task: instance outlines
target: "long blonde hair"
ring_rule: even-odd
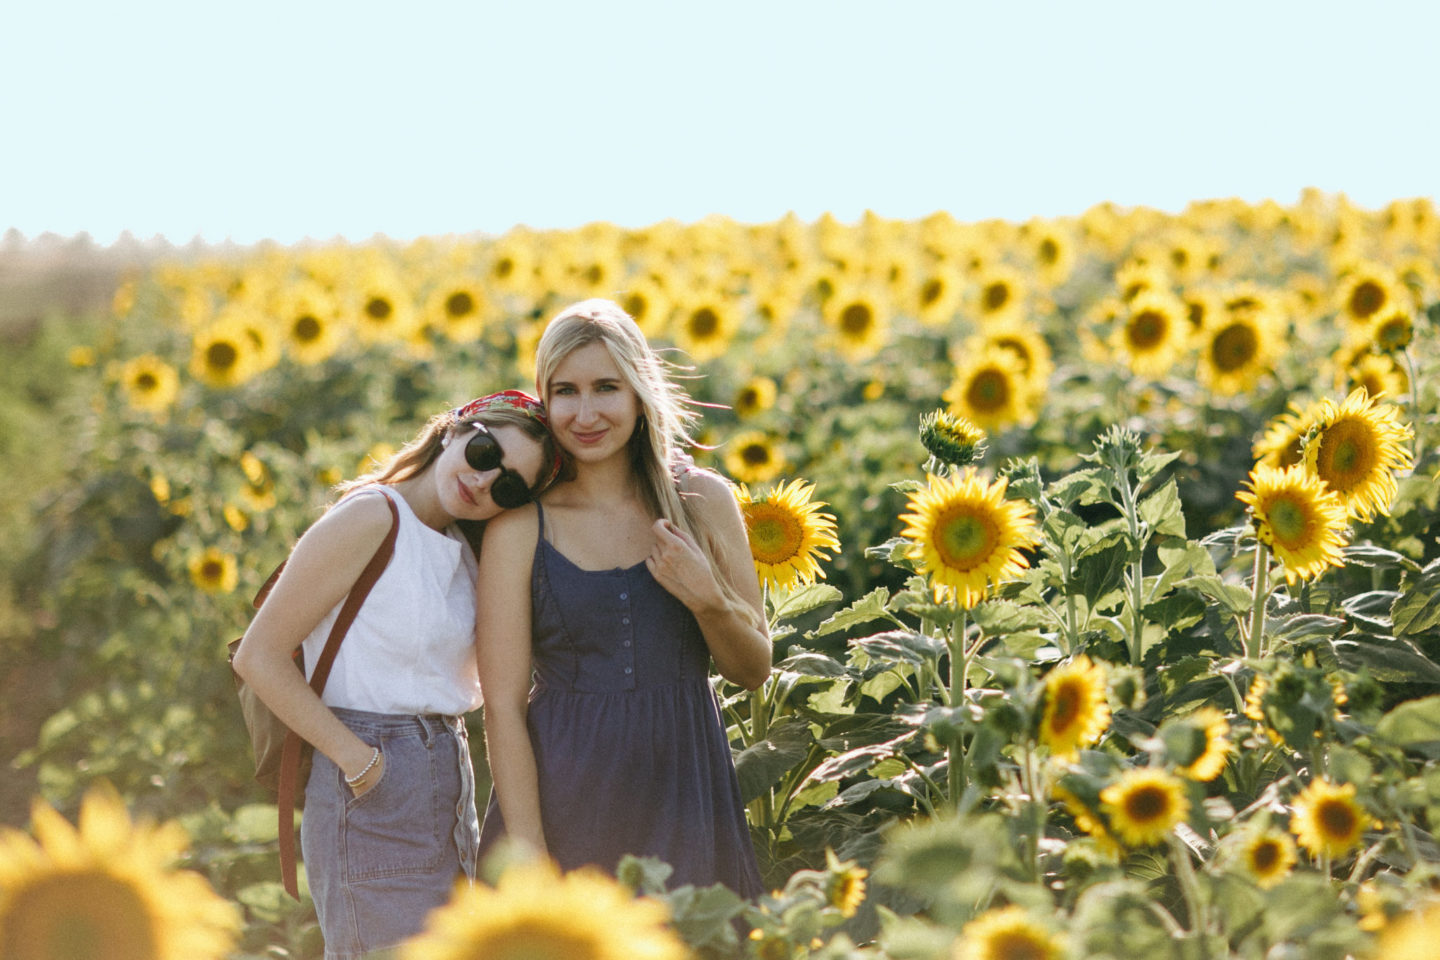
[[[601,342],[640,401],[641,414],[630,443],[631,462],[651,511],[692,536],[700,546],[727,598],[754,612],[729,582],[717,560],[719,554],[716,536],[694,505],[695,499],[682,494],[679,485],[680,474],[695,469],[687,451],[696,445],[688,429],[698,418],[689,395],[670,375],[675,368],[651,347],[636,323],[618,304],[598,297],[571,304],[554,317],[545,329],[536,348],[537,394],[548,404],[550,383],[559,364],[574,350]]]

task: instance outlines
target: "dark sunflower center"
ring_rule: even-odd
[[[201,573],[202,579],[209,581],[213,581],[221,579],[223,574],[224,568],[221,562],[214,560],[206,560],[201,568]]]
[[[209,345],[205,352],[206,365],[209,369],[219,371],[227,371],[236,365],[239,358],[239,352],[235,345],[227,341],[218,341]]]
[[[847,306],[842,313],[840,319],[840,326],[844,334],[851,337],[862,337],[868,333],[873,325],[873,313],[868,305],[861,303],[854,303]]]
[[[1308,541],[1310,529],[1310,513],[1304,504],[1287,497],[1276,501],[1271,504],[1267,512],[1268,521],[1277,540],[1285,547],[1296,547]]]
[[[292,332],[294,339],[302,343],[312,343],[319,339],[322,333],[322,325],[316,316],[306,314],[296,319],[292,326]]]
[[[501,257],[495,261],[492,267],[491,272],[494,277],[501,280],[506,279],[515,271],[515,264],[512,258],[506,257]]]
[[[929,279],[922,287],[920,295],[921,305],[927,307],[938,301],[944,291],[944,282],[938,279]]]
[[[0,955],[10,960],[78,960],[101,957],[111,960],[151,960],[159,953],[151,908],[128,883],[106,874],[56,874],[19,889],[0,920]]]
[[[720,327],[719,317],[711,307],[701,307],[693,312],[690,318],[689,328],[692,335],[698,339],[707,339],[716,335]]]
[[[466,291],[457,291],[450,294],[445,301],[446,314],[453,319],[467,317],[475,311],[475,301],[472,295]]]
[[[1361,319],[1368,318],[1377,312],[1384,306],[1386,299],[1386,294],[1383,288],[1377,282],[1366,280],[1356,285],[1349,299],[1349,308],[1352,315]]]
[[[1126,811],[1130,818],[1138,823],[1144,823],[1160,819],[1169,811],[1169,802],[1167,792],[1156,786],[1145,786],[1131,792],[1127,797],[1125,803]]]
[[[788,511],[770,504],[756,504],[749,507],[750,522],[748,530],[752,555],[758,561],[770,564],[778,564],[794,558],[799,554],[804,540],[803,530],[798,518]]]
[[[644,318],[648,305],[648,299],[641,293],[630,293],[623,298],[622,305],[625,310],[633,319],[640,320]]]
[[[1051,953],[1032,934],[1020,931],[1007,931],[995,936],[991,943],[992,949],[985,955],[1008,960],[1045,960]]]
[[[1010,401],[1010,384],[1008,376],[1001,370],[987,369],[977,374],[971,381],[966,393],[967,400],[973,409],[984,412],[1002,411]]]
[[[1327,837],[1339,839],[1349,838],[1354,832],[1356,827],[1355,812],[1349,803],[1338,801],[1328,801],[1320,804],[1316,812],[1316,819]]]
[[[1011,298],[1011,292],[1008,284],[1001,282],[993,282],[985,287],[983,294],[983,301],[984,309],[988,312],[995,312],[1005,307]]]
[[[389,319],[393,312],[393,305],[383,297],[371,297],[365,305],[365,312],[372,319],[378,321],[384,321]]]
[[[1210,355],[1216,369],[1228,373],[1243,369],[1257,356],[1259,347],[1258,337],[1253,327],[1246,323],[1235,323],[1229,325],[1216,336],[1211,344]]]
[[[767,465],[771,460],[771,454],[768,446],[761,443],[751,443],[743,447],[741,451],[741,458],[748,466],[760,466]]]
[[[1258,844],[1253,848],[1251,856],[1253,868],[1258,872],[1265,873],[1274,869],[1280,861],[1280,852],[1279,845],[1271,839]]]
[[[1364,425],[1354,420],[1341,420],[1324,430],[1320,439],[1320,447],[1316,461],[1316,473],[1333,489],[1348,491],[1374,471],[1377,459],[1372,437]]]
[[[1168,317],[1160,311],[1146,309],[1139,312],[1133,316],[1128,327],[1128,338],[1132,346],[1143,351],[1152,350],[1164,343],[1167,337],[1169,325]]]
[[[1038,250],[1040,261],[1046,265],[1053,265],[1058,261],[1060,253],[1060,249],[1056,241],[1050,238],[1047,238],[1040,243]]]
[[[155,374],[147,371],[140,374],[136,377],[134,382],[136,389],[142,392],[149,392],[157,389],[159,385],[159,381]]]
[[[994,552],[998,536],[993,524],[985,517],[966,511],[953,511],[941,519],[937,527],[936,548],[946,566],[959,571],[968,571],[986,563]]]
[[[1073,724],[1079,712],[1081,701],[1080,692],[1073,683],[1066,682],[1060,685],[1053,695],[1053,707],[1051,725],[1052,730],[1065,730]]]

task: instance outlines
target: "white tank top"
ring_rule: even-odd
[[[360,609],[338,651],[321,700],[330,706],[384,713],[461,715],[482,704],[475,653],[477,559],[464,536],[454,525],[439,532],[421,522],[402,496],[387,486],[378,484],[358,489],[343,499],[377,490],[394,501],[398,511],[398,531],[393,555]],[[322,651],[341,604],[337,604],[302,643],[308,676]]]

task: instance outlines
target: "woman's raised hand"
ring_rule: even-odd
[[[645,562],[655,580],[694,613],[724,604],[724,596],[710,564],[693,537],[663,517],[652,525],[655,542]]]

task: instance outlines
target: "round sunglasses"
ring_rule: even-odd
[[[466,444],[464,452],[466,462],[473,469],[484,472],[499,468],[501,472],[491,485],[489,491],[492,501],[503,509],[511,509],[525,505],[533,499],[532,491],[524,479],[514,470],[503,465],[503,451],[498,441],[484,424],[476,421],[471,424],[477,430]]]

